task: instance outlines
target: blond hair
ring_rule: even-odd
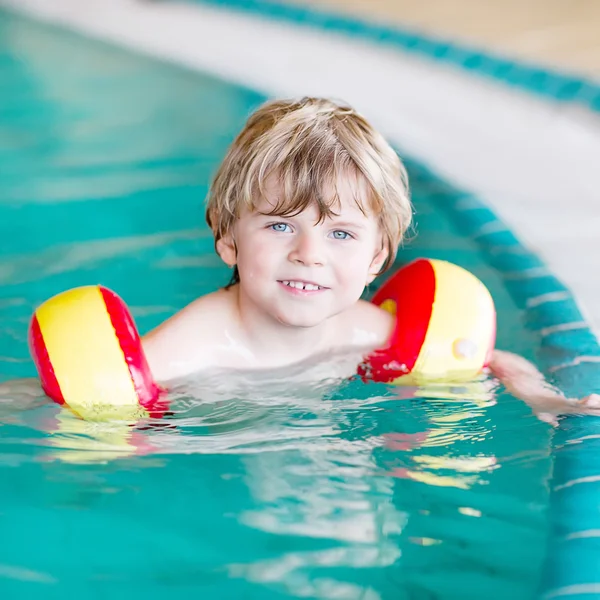
[[[335,188],[339,177],[354,174],[367,190],[367,198],[354,197],[358,206],[366,214],[369,209],[378,218],[388,256],[380,271],[384,271],[394,262],[398,247],[412,219],[412,208],[409,197],[407,174],[398,156],[381,134],[351,107],[322,98],[304,98],[298,101],[282,100],[267,102],[251,115],[243,129],[231,145],[215,176],[208,196],[206,218],[215,236],[215,244],[223,237],[229,234],[243,207],[254,210],[259,200],[265,193],[265,183],[270,176],[275,175],[281,187],[281,193],[272,215],[291,216],[301,213],[309,204],[316,203],[321,220],[334,215],[340,201]],[[236,269],[232,283],[240,281]]]

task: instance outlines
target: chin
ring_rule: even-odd
[[[323,320],[307,319],[279,319],[279,322],[283,325],[288,327],[301,328],[312,328],[321,325],[323,322]]]
[[[319,317],[315,315],[299,315],[281,314],[276,317],[278,322],[287,327],[306,328],[312,328],[320,325],[327,319],[324,317]]]

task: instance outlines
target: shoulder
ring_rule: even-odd
[[[360,299],[350,310],[346,311],[344,318],[344,326],[351,336],[349,343],[354,346],[368,346],[374,348],[378,348],[386,345],[393,331],[395,320],[391,314],[372,303]]]
[[[220,290],[197,299],[189,304],[146,335],[144,339],[149,340],[157,339],[166,336],[179,336],[182,340],[191,335],[195,335],[195,330],[197,326],[207,323],[213,323],[226,317],[232,312],[236,292],[232,290]]]
[[[214,350],[221,342],[225,325],[235,319],[236,290],[220,290],[195,300],[151,331],[142,338],[142,343],[152,374],[157,381],[164,381],[189,374],[196,371],[213,366]]]

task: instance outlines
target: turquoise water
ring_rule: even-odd
[[[326,383],[293,390],[275,375],[251,378],[232,392],[217,376],[183,384],[174,393],[174,416],[160,424],[136,428],[82,423],[44,398],[32,382],[12,383],[0,402],[0,597],[103,598],[293,598],[532,598],[537,589],[548,536],[549,430],[518,401],[503,393],[491,399],[442,389],[448,400],[416,396],[380,385]],[[35,376],[26,345],[27,322],[35,306],[57,292],[80,284],[101,283],[117,291],[129,305],[143,333],[192,300],[226,282],[229,274],[215,256],[202,205],[208,179],[249,112],[265,99],[256,93],[0,13],[0,309],[0,382]],[[400,263],[421,255],[449,259],[471,269],[489,285],[499,309],[499,346],[531,356],[537,344],[510,296],[508,286],[445,209],[447,188],[414,167],[411,174],[417,217],[417,237],[399,254]]]

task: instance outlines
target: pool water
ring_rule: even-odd
[[[265,99],[261,95],[214,78],[157,62],[0,12],[0,378],[8,387],[0,399],[0,597],[113,598],[342,598],[347,599],[532,598],[537,590],[548,537],[548,483],[551,467],[548,426],[539,422],[521,402],[503,393],[490,397],[477,388],[409,391],[355,381],[290,387],[280,372],[250,376],[233,388],[217,373],[182,383],[173,393],[174,416],[135,428],[116,423],[85,423],[46,399],[30,379],[35,373],[26,344],[27,324],[34,308],[50,296],[73,286],[100,283],[118,292],[130,306],[142,334],[198,296],[225,284],[230,274],[213,252],[213,240],[204,222],[203,203],[209,178],[248,114]],[[416,167],[411,169],[418,235],[400,252],[398,265],[420,255],[448,259],[469,268],[489,286],[499,308],[498,346],[532,356],[537,343],[502,280],[445,207],[445,187]]]

